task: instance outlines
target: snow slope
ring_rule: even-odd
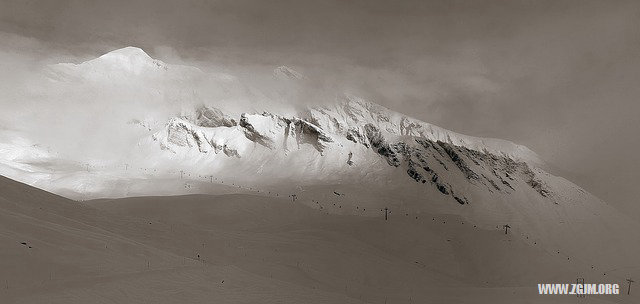
[[[581,270],[574,265],[522,241],[515,234],[505,235],[500,231],[478,228],[456,216],[422,214],[423,220],[394,216],[388,222],[378,218],[329,214],[298,204],[293,204],[286,198],[242,194],[213,196],[199,195],[164,197],[142,197],[79,203],[0,177],[0,261],[1,303],[8,303],[257,303],[479,303],[566,303],[575,296],[537,296],[536,282],[572,281]],[[581,303],[633,303],[637,298],[624,295],[581,298]],[[589,274],[586,280],[595,281]]]

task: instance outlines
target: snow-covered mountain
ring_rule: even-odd
[[[79,116],[86,115],[86,127],[76,119],[67,124],[48,124],[35,129],[64,135],[77,153],[56,152],[69,144],[39,143],[37,135],[23,130],[2,131],[0,174],[58,193],[81,199],[107,196],[160,195],[230,191],[261,191],[266,195],[296,194],[300,202],[332,213],[379,216],[381,208],[388,207],[395,216],[419,213],[457,214],[481,227],[512,226],[512,231],[534,245],[543,242],[548,251],[567,258],[578,257],[586,264],[600,262],[603,256],[634,256],[638,249],[617,246],[638,238],[629,232],[639,228],[605,203],[569,181],[546,172],[544,162],[529,148],[505,140],[473,137],[456,133],[410,117],[358,97],[340,92],[332,92],[332,98],[316,104],[298,102],[281,90],[270,91],[251,86],[234,76],[181,65],[172,65],[152,58],[140,49],[128,47],[79,64],[57,64],[43,69],[47,82],[37,93],[51,94],[59,107],[67,107]],[[304,89],[314,79],[283,65],[274,70],[270,80],[286,82],[282,88]],[[612,260],[601,267],[620,266]],[[36,114],[30,123],[39,124]]]
[[[178,158],[201,160],[205,170],[207,163],[220,168],[226,163],[237,170],[249,171],[253,168],[270,176],[271,181],[281,182],[287,179],[335,182],[348,175],[352,182],[371,177],[369,173],[379,171],[387,167],[406,172],[405,180],[400,182],[416,182],[435,189],[462,204],[469,203],[464,190],[469,184],[487,191],[508,193],[515,190],[511,184],[517,178],[536,190],[542,196],[552,195],[542,183],[538,182],[532,169],[540,166],[542,162],[537,155],[526,147],[502,140],[479,138],[458,134],[406,116],[353,96],[341,96],[330,106],[310,107],[292,116],[269,112],[257,113],[243,113],[236,118],[215,106],[199,106],[193,113],[169,119],[165,126],[153,134],[152,138],[159,148]],[[454,180],[459,175],[463,176],[464,184],[459,186]],[[282,166],[287,166],[286,172],[282,172]],[[217,173],[213,170],[205,173]]]
[[[48,66],[44,70],[51,93],[61,91],[65,99],[62,104],[87,117],[95,128],[84,132],[74,120],[68,128],[80,133],[72,136],[72,142],[82,149],[104,143],[100,152],[118,148],[121,152],[102,160],[87,150],[81,157],[68,155],[66,160],[98,167],[122,167],[122,163],[135,163],[142,167],[169,171],[186,168],[195,174],[225,176],[252,183],[269,185],[293,182],[297,184],[330,184],[348,181],[352,183],[377,182],[405,185],[410,184],[434,190],[445,199],[462,204],[471,204],[474,190],[507,195],[528,188],[544,199],[555,201],[558,197],[540,176],[545,174],[543,161],[529,148],[504,140],[472,137],[450,131],[396,112],[356,96],[333,91],[333,99],[313,105],[282,99],[278,92],[265,92],[242,83],[241,79],[225,73],[207,72],[195,67],[169,64],[152,58],[139,48],[127,47],[78,64],[64,63]],[[287,66],[274,68],[273,75],[276,81],[296,81],[313,82],[310,78]],[[99,187],[90,195],[126,195],[126,191],[112,194]],[[93,104],[104,113],[94,115],[95,108],[85,108]],[[400,172],[403,178],[390,177]]]
[[[96,128],[71,138],[80,148],[104,145],[100,152],[118,148],[120,152],[107,158],[91,157],[90,149],[81,156],[59,156],[63,160],[78,163],[77,167],[122,168],[125,163],[162,172],[192,171],[196,174],[231,178],[241,182],[270,186],[294,182],[299,185],[350,183],[380,183],[432,189],[441,199],[464,205],[474,204],[474,192],[495,193],[506,197],[517,192],[532,191],[542,199],[557,203],[561,194],[554,192],[545,180],[544,162],[532,151],[526,147],[504,140],[466,136],[418,120],[355,96],[333,91],[333,99],[317,104],[298,103],[281,98],[280,92],[265,92],[242,83],[241,79],[225,73],[207,72],[195,67],[169,64],[152,58],[139,48],[127,47],[78,64],[64,63],[48,66],[43,72],[49,80],[50,91],[63,91],[65,105],[79,113],[83,112]],[[86,177],[73,178],[74,185],[57,186],[61,172],[39,170],[36,182],[52,184],[45,188],[55,191],[57,187],[88,196],[125,196],[128,190],[102,186],[99,180],[86,181]],[[272,71],[275,81],[312,82],[310,78],[287,66],[279,66]],[[20,179],[20,165],[12,166],[12,159],[3,163],[15,173],[10,176]],[[95,108],[84,108],[92,104],[108,110],[106,115],[94,115]],[[73,121],[68,128],[78,131],[78,125]],[[88,182],[97,185],[87,189]],[[49,172],[50,178],[41,178]]]

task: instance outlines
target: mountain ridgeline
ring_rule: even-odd
[[[536,191],[540,196],[552,200],[553,195],[543,181],[537,178],[528,161],[534,165],[541,163],[534,153],[524,147],[504,141],[463,136],[393,112],[383,107],[352,96],[343,96],[334,106],[310,107],[295,116],[287,116],[266,112],[258,114],[241,113],[240,117],[235,117],[214,106],[199,106],[190,114],[170,119],[164,129],[153,134],[153,139],[159,143],[161,148],[176,154],[186,149],[196,151],[206,158],[225,161],[219,157],[241,158],[258,148],[266,159],[271,155],[285,154],[293,150],[304,150],[320,158],[328,157],[336,162],[328,166],[338,171],[339,167],[356,169],[367,166],[352,160],[354,153],[358,155],[361,162],[376,157],[383,160],[386,165],[406,172],[407,182],[412,181],[437,190],[441,194],[460,204],[472,203],[464,190],[469,186],[456,184],[459,180],[489,192],[507,194],[516,191],[524,185]]]

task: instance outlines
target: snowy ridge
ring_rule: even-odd
[[[331,107],[309,108],[295,116],[280,115],[267,112],[259,114],[242,113],[237,119],[215,107],[199,106],[195,115],[173,118],[144,145],[156,143],[163,150],[172,152],[172,158],[182,162],[197,161],[201,173],[221,175],[245,172],[245,178],[261,179],[265,174],[270,177],[262,183],[279,183],[288,181],[333,183],[346,179],[356,182],[383,180],[389,172],[400,169],[406,173],[405,177],[393,182],[401,184],[416,182],[462,205],[469,204],[473,193],[469,187],[486,192],[508,195],[523,188],[529,189],[544,199],[555,203],[556,195],[539,176],[544,171],[536,170],[538,159],[530,150],[506,141],[480,139],[461,135],[415,120],[355,97],[347,96]]]
[[[375,127],[387,139],[391,141],[401,141],[410,138],[420,138],[462,147],[482,153],[489,153],[512,159],[519,162],[525,162],[533,166],[543,166],[544,162],[532,151],[524,146],[500,139],[472,137],[444,129],[434,125],[417,120],[353,96],[345,96],[332,107],[311,107],[295,116],[282,115],[266,112],[260,114],[242,113],[240,117],[235,118],[218,108],[202,106],[195,110],[196,119],[188,118],[192,124],[203,128],[212,127],[240,127],[251,141],[259,140],[261,144],[271,148],[279,147],[285,149],[286,145],[275,145],[287,141],[283,138],[289,135],[288,128],[297,127],[298,134],[306,135],[308,140],[315,145],[327,146],[334,141],[330,138],[340,138],[359,143],[367,144],[366,127]]]
[[[434,141],[439,141],[481,152],[486,152],[511,158],[515,160],[527,162],[533,165],[543,165],[544,163],[536,153],[524,146],[516,144],[506,140],[468,136],[461,134],[406,116],[360,98],[348,95],[341,98],[335,106],[309,110],[313,120],[318,121],[322,127],[341,133],[352,131],[367,124],[372,124],[382,131],[387,136],[398,138],[405,136],[419,137]]]

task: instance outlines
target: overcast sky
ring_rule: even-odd
[[[528,146],[558,168],[560,173],[602,198],[624,209],[632,209],[640,217],[638,204],[640,168],[640,102],[640,2],[630,1],[333,1],[211,1],[193,0],[171,1],[132,0],[92,1],[87,0],[25,1],[0,0],[0,43],[4,52],[28,53],[46,61],[48,54],[88,59],[117,48],[131,45],[143,48],[151,55],[169,62],[182,62],[248,71],[284,65],[295,67],[320,83],[336,84],[388,107],[431,123],[466,134],[508,139]]]

